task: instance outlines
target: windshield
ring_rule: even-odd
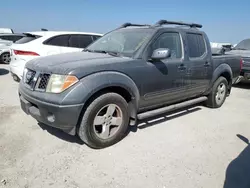
[[[92,51],[114,52],[123,56],[132,57],[137,50],[146,42],[147,42],[152,34],[153,31],[149,29],[120,29],[122,30],[117,30],[109,33],[105,35],[87,47],[87,50]]]
[[[243,50],[250,50],[250,39],[246,39],[242,41],[233,48],[235,49],[238,50],[236,49]]]

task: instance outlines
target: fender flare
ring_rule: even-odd
[[[232,83],[233,75],[232,70],[230,66],[227,64],[224,63],[220,65],[214,70],[212,77],[212,80],[211,80],[208,91],[207,90],[206,94],[209,94],[211,91],[214,83],[220,76],[224,74],[228,74],[230,76],[230,80]],[[232,84],[230,82],[229,85],[231,87],[230,85]]]
[[[86,103],[91,97],[92,96],[98,92],[106,88],[113,87],[120,87],[128,91],[131,96],[131,100],[132,99],[129,103],[129,107],[130,115],[132,118],[136,119],[138,107],[140,96],[139,90],[137,86],[133,80],[128,76],[122,73],[113,71],[107,71],[103,72],[100,72],[91,74],[80,79],[81,85],[83,86],[84,90],[81,94],[82,98],[82,103]]]

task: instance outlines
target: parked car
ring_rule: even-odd
[[[93,148],[102,148],[110,146],[121,140],[126,134],[129,125],[136,125],[137,120],[141,120],[194,104],[204,102],[208,107],[217,108],[222,106],[226,98],[231,92],[232,83],[237,82],[241,67],[241,58],[234,55],[224,55],[212,57],[210,45],[207,35],[198,29],[202,25],[167,21],[162,20],[153,25],[141,25],[128,23],[108,33],[90,45],[82,52],[55,55],[33,60],[26,64],[23,80],[19,83],[19,96],[23,111],[32,116],[40,122],[60,129],[72,135],[78,134],[81,139],[89,146]],[[176,27],[163,27],[170,24],[181,25]]]
[[[13,42],[15,42],[25,36],[22,34],[15,33],[11,33],[9,34],[0,34],[0,63],[9,64],[10,62],[10,50],[9,46],[11,46]]]
[[[97,39],[103,35],[98,33],[75,32],[71,32],[49,31],[39,31],[37,32],[30,32],[24,33],[25,37],[15,42],[11,47],[11,56],[10,71],[15,81],[19,81],[22,77],[25,64],[30,60],[43,56],[46,56],[54,54],[58,54],[68,52],[74,52],[81,51],[87,46]]]
[[[241,56],[243,60],[243,65],[242,70],[240,74],[241,75],[243,79],[240,80],[249,80],[250,78],[250,39],[245,39],[240,42],[230,51],[225,54],[237,55]]]
[[[9,28],[0,28],[0,34],[7,34],[14,33],[13,29]]]

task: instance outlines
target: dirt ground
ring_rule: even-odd
[[[43,188],[47,187],[70,188],[84,187],[88,188],[109,187],[133,188],[137,187],[158,188],[219,188],[223,187],[228,188],[234,187],[241,188],[250,187],[250,148],[246,139],[250,139],[250,83],[245,83],[233,88],[231,96],[227,99],[222,108],[214,110],[200,106],[193,107],[187,110],[165,115],[139,124],[137,129],[132,129],[128,136],[116,145],[102,150],[94,150],[83,144],[78,138],[70,136],[62,132],[44,125],[38,125],[34,119],[21,111],[17,92],[18,84],[13,81],[8,71],[8,65],[0,65],[0,187],[15,188]]]

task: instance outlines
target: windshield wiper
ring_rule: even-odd
[[[115,57],[121,56],[120,53],[116,52],[101,50],[94,50],[84,49],[83,51],[87,52],[100,53],[108,54],[112,56],[117,56]]]

